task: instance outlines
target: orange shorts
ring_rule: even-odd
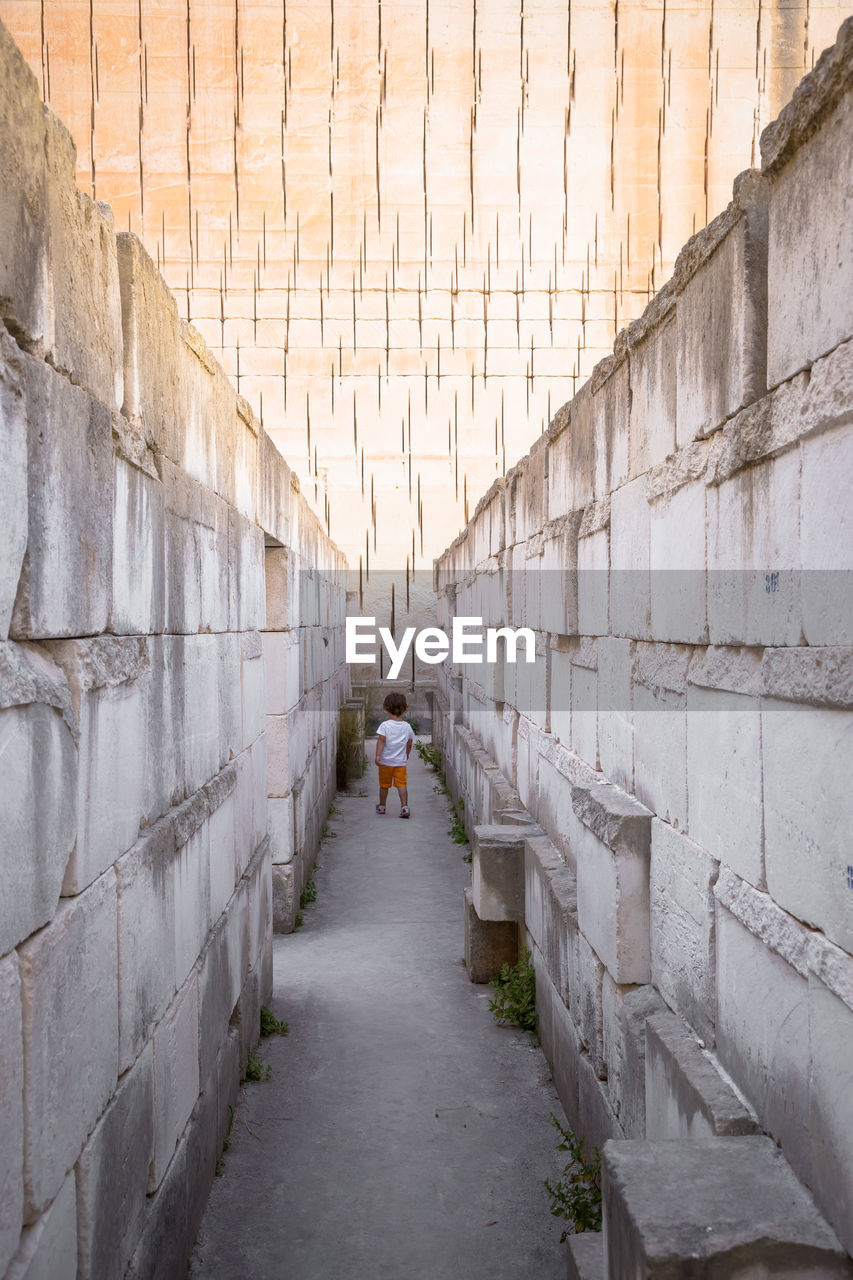
[[[395,766],[384,765],[380,763],[378,767],[379,773],[379,786],[385,789],[393,787],[399,788],[407,786],[407,769],[405,765],[393,765]]]

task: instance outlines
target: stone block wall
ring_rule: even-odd
[[[469,526],[435,564],[441,626],[457,614],[535,630],[536,664],[443,667],[435,709],[435,733],[474,838],[473,903],[484,931],[519,915],[536,965],[542,1039],[571,1124],[594,1141],[768,1133],[848,1249],[852,1251],[853,1144],[848,1081],[853,1053],[853,869],[848,839],[853,817],[849,764],[853,737],[853,201],[853,23],[849,22],[762,140],[762,169],[740,175],[728,210],[687,243],[667,284],[525,458],[482,499]],[[493,878],[496,824],[506,827],[501,880]]]
[[[270,994],[273,863],[283,860],[270,830],[267,796],[299,795],[290,849],[309,863],[334,785],[335,723],[347,687],[343,662],[344,562],[299,494],[291,472],[195,332],[180,319],[173,299],[136,237],[116,234],[111,212],[76,189],[74,146],[61,122],[43,106],[36,80],[0,24],[0,499],[4,529],[0,559],[0,1276],[84,1280],[183,1274],[249,1049],[257,1040],[260,1005]]]

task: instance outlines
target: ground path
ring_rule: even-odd
[[[394,792],[384,819],[375,815],[375,768],[364,779],[365,797],[340,796],[315,877],[318,893],[299,932],[274,939],[274,1011],[292,1027],[289,1036],[262,1041],[260,1056],[273,1067],[270,1081],[245,1086],[222,1176],[215,1182],[192,1264],[193,1280],[460,1280],[549,1280],[566,1275],[558,1222],[550,1216],[541,1180],[560,1169],[549,1112],[560,1111],[544,1058],[522,1032],[498,1027],[487,1007],[489,988],[470,984],[463,963],[462,889],[471,872],[448,835],[447,799],[432,792],[436,776],[413,755],[410,767],[411,821],[400,820]]]

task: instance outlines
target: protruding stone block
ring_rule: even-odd
[[[646,1136],[651,1139],[676,1139],[742,1135],[759,1132],[756,1121],[680,1018],[675,1014],[661,1012],[651,1015],[646,1024]]]
[[[471,888],[467,887],[463,890],[465,937],[465,963],[470,982],[480,984],[488,983],[500,970],[504,964],[514,965],[518,959],[518,925],[512,921],[481,921],[475,910]]]
[[[77,802],[77,841],[66,871],[62,892],[68,896],[80,892],[135,843],[143,810],[147,747],[146,702],[149,667],[147,646],[141,638],[104,638],[55,642],[50,645],[51,656],[66,673],[80,727],[80,755]]]
[[[293,861],[285,865],[273,864],[272,871],[273,915],[273,931],[277,934],[292,933],[298,908],[298,894],[295,888],[295,874]]]
[[[75,840],[77,773],[76,724],[71,705],[71,697],[64,675],[38,647],[0,641],[0,737],[4,743],[3,768],[0,777],[0,887],[0,954],[4,954],[50,920],[56,909],[68,858]]]
[[[543,834],[539,828],[516,828],[503,825],[495,826],[474,827],[472,850],[472,898],[477,914],[482,921],[522,921],[524,917],[524,836]]]
[[[567,1280],[606,1280],[603,1236],[601,1232],[586,1231],[580,1234],[569,1236],[566,1243],[567,1257]]]
[[[19,949],[23,1008],[25,1096],[25,1166],[26,1220],[32,1222],[55,1197],[93,1127],[113,1093],[118,1073],[117,909],[115,872],[111,869],[77,897],[61,903],[52,922]]]
[[[24,1229],[17,1250],[4,1280],[77,1280],[77,1205],[75,1172],[67,1175],[60,1191],[52,1203],[33,1225]]]
[[[524,864],[525,886],[525,925],[542,953],[552,981],[563,999],[569,1001],[570,947],[574,940],[577,926],[577,888],[575,875],[565,864],[548,837],[530,837],[525,841]]]
[[[783,1274],[794,1269],[799,1276],[850,1280],[853,1265],[803,1186],[796,1180],[784,1156],[769,1137],[750,1137],[699,1139],[684,1142],[652,1141],[609,1142],[603,1150],[604,1233],[607,1275],[613,1280],[670,1280],[684,1275],[686,1266],[695,1277],[733,1278],[753,1274]]]
[[[77,1166],[78,1200],[78,1280],[99,1280],[103,1277],[124,1275],[143,1225],[150,1164],[154,1149],[154,1089],[153,1052],[150,1044],[133,1067],[122,1079],[108,1107],[82,1151]]]
[[[149,1187],[152,1191],[159,1186],[175,1151],[176,1145],[194,1108],[199,1092],[199,1009],[198,974],[194,969],[184,985],[175,997],[153,1034],[154,1108],[154,1148]]]
[[[573,809],[582,824],[577,833],[578,920],[581,929],[617,983],[645,983],[650,977],[649,916],[649,862],[651,813],[632,797],[608,784],[593,783],[588,786],[575,786],[573,790]]]
[[[645,1087],[646,1023],[651,1014],[665,1011],[666,1007],[654,987],[650,985],[634,987],[615,984],[609,974],[605,974],[602,991],[604,1056],[607,1069],[607,1089],[611,1105],[627,1138],[645,1137]]]
[[[0,961],[0,1269],[4,1269],[18,1246],[24,1203],[23,1170],[24,1118],[23,1096],[21,991],[17,955],[13,952]]]

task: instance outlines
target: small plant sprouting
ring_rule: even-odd
[[[517,1026],[523,1030],[535,1033],[537,1028],[537,1017],[535,1005],[535,973],[529,949],[525,949],[516,965],[505,964],[490,983],[496,994],[489,1001],[489,1008],[500,1025]]]
[[[260,1034],[263,1039],[275,1035],[284,1036],[288,1034],[289,1030],[288,1022],[279,1020],[271,1010],[267,1006],[262,1006],[260,1013]]]
[[[222,1152],[217,1159],[215,1167],[215,1175],[217,1178],[222,1177],[225,1171],[225,1155],[230,1149],[232,1143],[231,1134],[235,1116],[234,1106],[228,1105],[229,1118],[225,1136],[223,1142]]]
[[[455,806],[452,812],[450,832],[449,832],[454,843],[462,845],[466,845],[469,843],[464,824],[464,821],[458,810],[460,806]]]
[[[330,807],[328,812],[328,816],[335,816],[340,814],[341,810],[333,803]]]
[[[254,1052],[251,1052],[247,1061],[243,1079],[248,1082],[256,1082],[270,1080],[272,1073],[272,1068],[268,1064],[264,1064],[257,1056]]]
[[[294,923],[294,931],[299,929],[303,926],[304,922],[304,912],[301,910],[297,912]]]
[[[587,1231],[599,1232],[602,1226],[601,1165],[600,1148],[593,1148],[591,1157],[586,1159],[584,1153],[585,1141],[563,1126],[553,1113],[551,1119],[562,1138],[555,1149],[569,1154],[561,1179],[553,1183],[546,1178],[543,1184],[552,1201],[549,1212],[554,1216],[565,1220],[572,1225],[562,1231],[561,1244],[572,1233],[577,1234]]]
[[[315,881],[312,877],[307,882],[300,896],[300,907],[303,909],[317,900],[317,889]]]

